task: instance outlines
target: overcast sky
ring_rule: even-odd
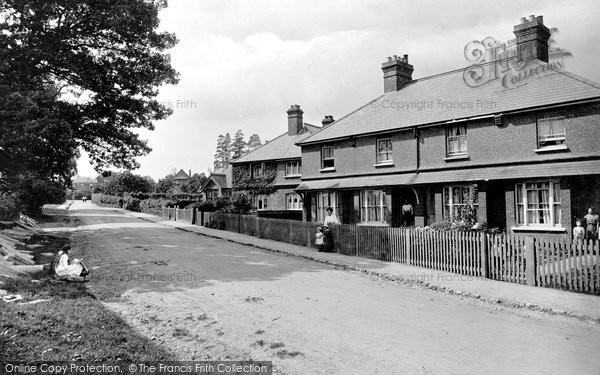
[[[133,173],[152,176],[156,180],[170,173],[173,169],[206,173],[212,166],[218,135],[243,130],[247,140],[251,134],[258,133],[262,140],[271,139],[287,131],[287,110],[291,104],[299,104],[304,111],[304,122],[319,124],[324,115],[333,115],[336,120],[383,93],[382,63],[387,56],[408,54],[414,69],[413,78],[424,77],[468,66],[463,50],[468,42],[491,37],[502,42],[514,38],[513,28],[522,16],[543,15],[545,26],[559,28],[559,34],[554,36],[558,46],[571,52],[573,56],[566,61],[566,70],[600,83],[600,26],[600,4],[597,0],[569,1],[450,1],[340,0],[326,1],[256,0],[252,1],[204,0],[170,0],[168,8],[161,12],[161,29],[175,33],[181,42],[171,52],[172,64],[181,74],[180,84],[162,88],[159,100],[173,107],[175,113],[166,120],[157,122],[155,131],[141,133],[153,149],[150,155],[139,159],[142,167]],[[93,177],[97,174],[83,156],[78,163],[79,175]]]

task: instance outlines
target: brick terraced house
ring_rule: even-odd
[[[275,174],[272,184],[274,191],[270,194],[251,194],[254,209],[258,211],[259,216],[263,216],[301,219],[303,206],[301,196],[293,190],[301,183],[300,178],[302,171],[301,150],[296,144],[322,128],[303,122],[303,111],[299,105],[293,105],[287,110],[288,120],[288,131],[263,145],[231,162],[234,169],[245,169],[252,179],[258,178],[270,172]],[[332,116],[326,116],[322,125],[326,125],[334,121]],[[233,184],[236,185],[236,173],[233,173]]]
[[[470,193],[474,200],[479,221],[512,232],[528,231],[570,234],[576,218],[583,218],[589,206],[600,208],[600,85],[548,63],[548,42],[550,33],[541,16],[532,16],[514,27],[516,55],[481,65],[481,69],[493,69],[497,78],[480,85],[469,84],[470,69],[462,69],[419,79],[412,79],[413,68],[406,55],[392,57],[382,64],[384,79],[384,94],[318,131],[297,141],[301,148],[302,182],[295,190],[303,196],[304,220],[323,222],[326,207],[332,206],[343,223],[400,226],[402,206],[406,200],[414,207],[415,225],[422,226],[456,219],[458,208],[465,203]]]

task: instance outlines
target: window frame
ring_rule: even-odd
[[[468,189],[467,194],[471,194],[471,192],[477,187],[473,184],[461,185],[445,185],[442,189],[442,216],[444,220],[455,221],[459,219],[456,215],[458,207],[464,206],[468,203],[464,201],[465,194],[463,189]],[[460,203],[454,203],[455,191],[458,189],[462,190],[460,195],[464,200]],[[478,201],[478,195],[473,203],[477,214],[479,208]],[[445,193],[448,191],[448,194]]]
[[[515,204],[514,208],[515,212],[515,223],[520,228],[558,228],[562,229],[562,206],[560,197],[561,189],[559,180],[530,180],[516,183],[514,188],[515,196],[514,200]],[[531,208],[530,205],[528,192],[547,190],[542,187],[536,186],[528,189],[528,185],[539,185],[541,184],[548,184],[547,193],[548,197],[547,208],[541,207],[544,203],[538,200],[538,206]],[[544,211],[547,211],[547,216],[549,223],[540,223],[539,220],[544,218]],[[537,217],[537,223],[529,223],[531,214]],[[539,195],[536,199],[540,199]]]
[[[448,127],[446,131],[446,157],[457,157],[464,156],[468,155],[468,128],[466,123],[462,124],[454,124]],[[457,151],[452,151],[451,142],[455,141],[457,145],[456,147]],[[461,140],[464,141],[464,150],[460,149]],[[462,132],[460,131],[462,130],[464,134],[457,134]],[[453,135],[452,133],[458,133]]]
[[[393,140],[390,136],[385,138],[380,138],[376,140],[376,164],[393,164]],[[385,146],[386,150],[385,151],[381,145],[382,141],[390,144]],[[384,160],[380,157],[384,154],[386,155],[386,159]]]
[[[303,202],[301,197],[300,194],[296,193],[285,193],[286,210],[293,211],[298,211],[303,209]],[[294,202],[292,199],[292,203],[290,206],[290,197],[298,199]]]
[[[386,213],[387,205],[386,207],[387,194],[385,190],[379,189],[365,189],[360,191],[359,199],[360,209],[360,221],[364,224],[372,224],[376,223],[381,224],[388,224],[386,217]],[[379,201],[374,204],[369,204],[369,194],[373,194],[376,193]],[[375,218],[371,218],[372,212],[375,214]]]
[[[268,209],[268,195],[266,194],[256,194],[255,197],[254,202],[254,206],[257,211],[263,211]]]
[[[321,149],[321,168],[324,170],[330,169],[331,170],[335,168],[335,147],[332,145],[324,145]],[[326,159],[325,155],[325,149],[330,150],[329,155]],[[331,165],[327,165],[326,166],[327,162],[331,162]]]
[[[540,115],[536,116],[536,145],[538,150],[557,148],[566,148],[566,127],[567,117],[561,113],[556,114]],[[545,122],[553,122],[557,120],[560,120],[563,128],[563,133],[552,134],[553,126],[550,127],[550,134],[541,135],[541,125]],[[540,142],[554,142],[554,144],[543,144]],[[541,141],[543,137],[550,138],[548,140]]]
[[[265,163],[263,162],[259,162],[261,163],[252,163],[252,177],[259,177],[264,175],[265,169]],[[256,173],[256,169],[258,169],[258,173]]]
[[[285,167],[285,172],[284,176],[287,177],[296,177],[301,176],[301,161],[299,160],[295,160],[291,161],[287,161]],[[294,174],[294,170],[295,168],[295,172]]]
[[[316,214],[317,222],[324,222],[327,213],[326,209],[330,206],[333,210],[333,214],[338,218],[338,207],[339,197],[336,191],[321,191],[316,193],[316,205],[315,203],[316,210]],[[325,200],[327,201],[325,204]]]

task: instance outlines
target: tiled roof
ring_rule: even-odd
[[[510,76],[505,82],[507,87],[502,84],[502,79],[496,79],[477,87],[470,87],[465,83],[466,69],[461,69],[442,74],[415,80],[397,91],[386,93],[300,142],[302,144],[324,141],[356,135],[382,132],[428,124],[443,123],[449,121],[469,118],[549,105],[595,98],[600,98],[600,85],[565,71],[547,70],[524,79],[515,85],[511,84]],[[528,71],[539,65],[533,64],[524,69]]]
[[[232,169],[230,165],[229,167],[225,168],[218,168],[213,171],[209,176],[205,184],[200,188],[200,192],[205,190],[211,182],[215,183],[222,189],[231,188],[232,176]]]
[[[176,180],[186,180],[190,178],[186,172],[182,169],[174,176],[175,181]]]
[[[500,166],[454,170],[396,174],[327,179],[303,181],[295,190],[299,191],[360,188],[365,186],[376,187],[381,187],[401,185],[409,185],[458,182],[513,179],[596,174],[600,174],[600,161],[596,160],[577,161],[537,164]]]
[[[321,128],[317,126],[305,123],[304,124],[303,130],[300,134],[293,136],[289,136],[287,132],[283,134],[243,156],[233,161],[232,164],[261,161],[297,158],[301,158],[301,149],[296,144],[309,136],[313,133]]]
[[[232,174],[232,169],[230,165],[229,167],[216,169],[211,175],[217,184],[222,188],[231,188]]]

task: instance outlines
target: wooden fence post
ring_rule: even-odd
[[[485,278],[489,278],[488,261],[488,239],[487,237],[488,235],[484,233],[480,233],[481,255],[481,276]]]
[[[406,228],[405,231],[405,248],[406,262],[409,266],[411,264],[410,253],[411,244],[410,231],[412,231],[408,228]]]
[[[536,274],[537,269],[535,251],[534,242],[534,238],[531,236],[526,236],[524,248],[526,260],[526,284],[530,286],[536,286]]]

